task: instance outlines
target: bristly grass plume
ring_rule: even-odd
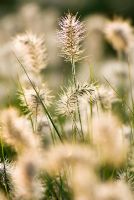
[[[63,89],[63,93],[60,97],[60,99],[57,106],[57,110],[59,114],[66,115],[71,115],[75,113],[77,109],[77,99],[85,98],[87,97],[89,101],[93,102],[94,100],[95,102],[95,90],[96,90],[95,86],[91,84],[91,85],[85,83],[83,84],[77,84],[77,86],[76,88],[72,86],[71,86],[64,91]]]
[[[82,57],[83,51],[81,47],[81,43],[85,37],[85,27],[83,22],[80,22],[76,15],[73,16],[71,13],[68,13],[64,18],[63,16],[59,22],[60,29],[58,32],[58,38],[59,44],[61,47],[61,56],[65,58],[66,61],[68,61],[72,62],[72,60],[75,62],[80,61]]]
[[[17,55],[19,54],[23,62],[25,66],[26,64],[27,70],[29,70],[38,73],[44,68],[47,66],[48,60],[47,50],[45,42],[44,37],[40,37],[35,34],[34,34],[31,32],[27,32],[27,33],[19,35],[18,35],[14,41],[14,43]]]
[[[112,22],[112,20],[110,21],[106,24],[104,32],[107,39],[113,46],[116,51],[117,49],[117,52],[123,52],[127,53],[132,44],[133,39],[134,41],[133,34],[133,29],[129,20],[124,20],[121,18],[115,18]]]
[[[35,114],[35,112],[40,112],[42,109],[41,100],[43,101],[46,106],[50,106],[52,102],[52,96],[50,94],[51,92],[50,91],[44,83],[41,87],[36,88],[39,94],[40,98],[40,100],[38,97],[36,93],[33,88],[24,88],[23,90],[24,94],[19,92],[18,94],[18,98],[20,99],[21,106],[26,108],[28,105],[28,110],[29,108],[32,114]]]

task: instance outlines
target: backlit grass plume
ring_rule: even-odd
[[[21,35],[19,35],[17,36],[14,41],[16,51],[17,55],[19,54],[22,59],[23,62],[26,66],[30,71],[39,72],[41,72],[39,71],[47,66],[48,59],[47,55],[47,51],[44,38],[42,37],[38,37],[37,35],[30,32],[29,32]]]
[[[88,98],[91,102],[95,100],[95,86],[93,85],[89,85],[85,83],[83,84],[77,84],[77,86],[75,89],[73,86],[68,88],[65,92],[64,90],[63,93],[60,97],[60,99],[58,103],[57,110],[60,114],[64,115],[68,115],[66,116],[73,114],[77,109],[77,100],[81,98],[88,97]]]
[[[103,162],[105,163],[105,162],[115,166],[119,166],[121,164],[126,161],[129,145],[129,143],[127,139],[125,138],[125,134],[123,133],[121,128],[122,125],[118,119],[118,118],[113,115],[109,113],[108,114],[104,113],[102,114],[100,114],[99,117],[97,116],[93,118],[93,128],[92,139],[93,143],[97,148],[99,151]],[[110,151],[110,155],[109,157],[109,153]],[[118,155],[117,153],[118,151]]]
[[[112,105],[112,103],[117,102],[115,101],[119,101],[119,99],[117,98],[115,93],[114,90],[113,90],[109,87],[107,87],[103,85],[101,85],[101,87],[100,85],[96,91],[97,95],[96,93],[96,97],[97,101],[102,108],[102,109],[107,110],[107,109],[111,109]]]
[[[75,69],[75,63],[82,59],[83,50],[81,48],[81,44],[83,40],[85,37],[85,28],[84,24],[77,19],[77,15],[73,16],[73,15],[69,13],[64,17],[60,19],[59,25],[61,29],[58,33],[59,42],[61,46],[61,56],[65,58],[65,61],[70,61],[72,66],[72,71],[73,83],[76,91],[77,88],[77,85]],[[78,112],[79,122],[80,123],[82,138],[83,136],[83,131],[81,119],[79,104],[78,98],[76,95],[76,107]]]
[[[109,42],[110,43],[111,43],[115,50],[119,51],[117,52],[124,51],[122,52],[127,52],[130,47],[132,43],[133,37],[133,29],[130,23],[131,22],[127,20],[123,20],[122,18],[119,18],[115,19],[113,21],[109,21],[106,25],[105,30],[105,35],[107,39]]]
[[[20,100],[21,105],[19,105],[23,107],[21,108],[28,108],[31,112],[33,114],[38,113],[42,110],[42,106],[41,101],[43,101],[43,103],[47,106],[49,106],[52,102],[51,103],[52,99],[52,96],[50,94],[50,90],[46,87],[47,86],[43,84],[40,88],[36,88],[40,97],[40,99],[37,95],[34,89],[32,88],[25,88],[23,89],[23,93],[21,92],[18,93],[18,97]]]
[[[0,118],[0,122],[2,127],[2,131],[0,137],[2,137],[6,143],[12,146],[20,152],[21,151],[28,148],[33,147],[37,147],[38,145],[38,140],[36,136],[30,131],[32,131],[30,125],[29,121],[24,118],[21,116],[19,114],[18,110],[17,110],[13,108],[8,108],[10,109],[3,110],[1,113]]]
[[[121,170],[119,171],[117,175],[117,179],[118,179],[127,183],[127,184],[132,191],[134,191],[134,177],[133,170],[129,169],[129,166],[127,169]]]
[[[74,16],[70,13],[68,13],[64,18],[63,16],[59,22],[60,29],[58,32],[58,40],[61,46],[61,56],[64,57],[66,61],[75,62],[79,61],[81,58],[81,54],[82,56],[83,51],[81,48],[81,43],[83,40],[85,36],[85,29],[84,24],[77,19],[77,15],[74,15]]]
[[[41,163],[40,156],[40,155],[37,149],[34,152],[33,148],[31,151],[30,148],[28,152],[23,154],[20,156],[19,157],[13,168],[11,172],[12,180],[13,178],[13,183],[16,187],[15,188],[15,199],[21,199],[28,200],[41,199],[42,195],[43,189],[41,182],[38,177],[39,172]]]

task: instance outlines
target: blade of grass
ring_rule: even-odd
[[[78,117],[79,118],[81,133],[83,141],[84,139],[84,135],[83,130],[81,116],[80,111],[79,100],[77,96],[77,103]],[[73,80],[75,88],[76,90],[77,88],[76,78],[75,67],[75,63],[73,59],[72,60],[71,64],[72,66],[72,70]]]
[[[26,96],[25,96],[23,88],[18,75],[17,73],[17,77],[18,81],[22,94],[24,98],[25,103],[28,109],[29,109],[28,102],[27,104]],[[34,132],[35,132],[34,127],[33,119],[32,118],[31,113],[29,117],[33,131]]]
[[[133,112],[130,107],[126,102],[119,94],[110,83],[107,79],[103,76],[105,80],[113,90],[122,101],[127,107],[130,111],[133,115]]]
[[[13,53],[15,56],[18,62],[22,68],[28,79],[31,85],[36,93],[36,94],[39,99],[44,110],[52,124],[57,134],[57,135],[62,143],[63,143],[62,137],[61,136],[52,118],[50,114],[45,105],[40,97],[38,92],[35,87],[28,74],[25,68],[14,52]]]

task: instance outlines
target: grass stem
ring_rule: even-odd
[[[84,135],[82,126],[82,122],[81,117],[80,110],[78,96],[77,98],[77,106],[78,114],[80,125],[81,132],[82,136],[83,141],[84,139]],[[75,88],[76,90],[77,88],[76,76],[75,67],[75,63],[73,59],[72,58],[72,63],[71,61],[72,66],[72,70],[73,80]]]

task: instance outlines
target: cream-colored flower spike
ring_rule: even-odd
[[[20,35],[17,36],[14,41],[14,43],[15,49],[18,57],[19,56],[22,58],[23,64],[28,68],[26,69],[32,71],[37,72],[41,72],[39,71],[46,67],[48,62],[47,51],[44,39],[43,37],[39,37],[36,35],[30,32]]]
[[[75,88],[72,86],[69,87],[65,89],[65,92],[63,89],[63,93],[60,97],[60,100],[58,101],[57,108],[57,112],[62,115],[64,116],[68,116],[74,114],[76,110],[77,106],[77,99],[88,98],[88,101],[93,102],[95,101],[95,92],[96,88],[95,85],[91,84],[90,85],[86,83],[80,84],[78,83],[76,88]]]
[[[112,45],[115,49],[115,50],[120,51],[127,52],[131,46],[133,38],[133,29],[130,23],[131,22],[127,20],[123,20],[122,18],[116,18],[115,20],[111,21],[110,21],[106,24],[105,31],[104,30],[107,39]]]
[[[61,56],[65,58],[66,61],[75,62],[76,62],[83,58],[82,57],[83,50],[81,48],[81,43],[83,40],[85,36],[85,29],[84,24],[77,19],[77,15],[74,16],[70,13],[68,13],[64,18],[63,16],[59,22],[60,29],[58,32],[58,41],[61,47]]]
[[[19,115],[19,113],[16,109],[11,107],[2,111],[0,115],[0,122],[2,125],[2,131],[0,136],[3,138],[6,143],[12,146],[19,152],[28,148],[28,149],[33,148],[37,148],[38,144],[39,146],[39,141],[37,137],[34,135],[33,134],[31,130],[31,127],[28,120]]]
[[[45,103],[46,106],[50,106],[51,105],[53,96],[49,95],[51,94],[51,92],[44,83],[40,87],[36,87],[36,89],[40,97],[40,99],[37,95],[34,89],[32,88],[25,88],[23,89],[24,93],[24,95],[19,95],[18,98],[20,99],[21,103],[21,105],[26,107],[28,105],[29,108],[33,115],[37,112],[39,114],[41,112],[42,108],[41,100],[44,104]],[[25,98],[24,96],[25,94]]]

